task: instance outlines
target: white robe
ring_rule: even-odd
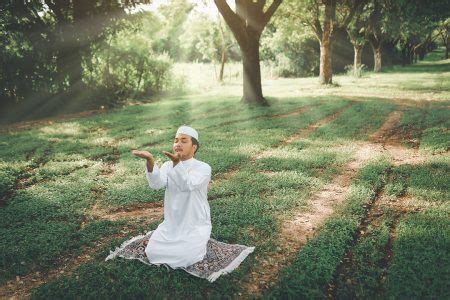
[[[205,163],[192,158],[185,161],[180,161],[174,168],[172,161],[165,162],[160,170],[155,163],[152,173],[146,169],[146,176],[151,189],[165,188],[164,205],[164,220],[153,233],[145,250],[147,257],[152,264],[166,264],[173,268],[186,267],[202,260],[206,254],[206,248],[211,232],[210,208],[207,199],[207,190],[211,175],[211,167]]]

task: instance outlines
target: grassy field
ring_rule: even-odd
[[[316,78],[263,80],[263,91],[270,103],[270,107],[248,107],[239,102],[242,89],[239,73],[231,72],[222,85],[215,84],[205,69],[200,78],[189,78],[191,94],[128,107],[91,116],[9,126],[0,136],[0,297],[67,298],[227,298],[236,297],[299,298],[450,298],[450,201],[450,60],[439,60],[440,52],[430,54],[426,61],[403,68],[397,67],[378,74],[368,73],[358,79],[342,75],[334,77],[335,86],[321,87]],[[181,124],[189,124],[200,132],[201,147],[197,158],[211,165],[213,173],[209,194],[213,227],[212,237],[223,242],[251,245],[257,248],[237,270],[211,284],[179,270],[173,271],[125,260],[103,261],[110,251],[131,237],[155,228],[162,220],[162,192],[150,190],[145,179],[143,162],[131,155],[131,148],[151,150],[160,164],[166,159],[161,150],[170,150],[174,131]],[[178,66],[180,76],[190,73],[188,66]]]

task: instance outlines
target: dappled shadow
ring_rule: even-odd
[[[396,239],[393,246],[394,255],[392,262],[387,271],[386,286],[387,296],[394,298],[445,298],[448,293],[443,287],[447,286],[448,282],[448,236],[446,230],[450,225],[448,214],[450,212],[440,209],[430,209],[425,211],[407,215],[405,218],[400,220]]]

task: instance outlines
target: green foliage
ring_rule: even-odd
[[[354,65],[349,65],[345,66],[345,68],[347,76],[353,76],[357,78],[360,78],[364,76],[367,71],[367,66],[363,64],[359,64],[355,69]]]
[[[140,98],[146,96],[151,96],[167,89],[170,83],[170,77],[171,59],[166,55],[157,55],[151,51],[151,40],[138,33],[133,34],[128,31],[122,31],[110,39],[109,44],[99,49],[93,53],[90,64],[92,68],[86,71],[85,81],[94,88],[99,96],[104,99],[98,102],[113,105],[121,104],[129,98]]]
[[[319,45],[315,37],[307,30],[296,27],[293,23],[285,24],[281,22],[275,26],[270,26],[265,30],[261,39],[261,59],[267,64],[274,68],[276,75],[282,77],[304,77],[317,75],[319,71]]]
[[[161,24],[162,24],[158,34],[160,42],[156,44],[158,53],[167,52],[172,59],[179,60],[182,55],[182,45],[180,39],[184,32],[184,25],[186,22],[190,13],[195,6],[186,0],[171,0],[159,6],[158,10],[162,16]]]
[[[89,61],[91,46],[95,43],[101,41],[108,35],[109,29],[121,26],[120,21],[126,17],[125,9],[135,5],[135,1],[120,2],[90,1],[85,3],[68,1],[48,2],[33,0],[26,3],[9,1],[0,4],[2,15],[0,19],[0,33],[2,41],[0,48],[1,57],[0,90],[0,106],[5,117],[12,113],[28,116],[34,111],[44,107],[44,111],[34,112],[39,116],[67,109],[68,98],[81,102],[93,94],[88,91],[81,81],[83,72],[82,63],[86,57]],[[79,104],[85,109],[90,107],[84,102]],[[144,4],[150,1],[139,1]]]
[[[184,34],[180,35],[181,53],[179,60],[189,62],[207,62],[220,63],[222,52],[224,52],[228,60],[236,60],[241,56],[236,42],[225,22],[219,15],[215,20],[210,16],[200,12],[192,11],[186,23],[184,23],[183,30]]]

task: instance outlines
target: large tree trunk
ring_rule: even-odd
[[[332,47],[331,43],[332,43],[334,37],[334,33],[336,6],[336,1],[332,0],[324,0],[323,3],[325,5],[324,20],[323,27],[323,31],[318,28],[320,26],[316,25],[316,34],[318,36],[320,44],[320,65],[319,82],[322,84],[332,84]],[[317,18],[316,24],[320,22]]]
[[[355,44],[353,45],[354,49],[354,65],[353,70],[354,76],[360,75],[359,74],[361,65],[362,57],[362,52],[363,46],[358,44]]]
[[[373,71],[376,72],[381,72],[382,64],[382,50],[381,43],[379,39],[373,36],[370,39],[371,44],[373,52],[374,58],[374,67]]]
[[[331,84],[332,82],[332,68],[331,45],[329,41],[325,42],[321,42],[320,45],[320,67],[319,82],[322,84]]]
[[[381,46],[376,47],[378,48],[373,48],[374,56],[374,72],[381,72],[382,64],[381,47]]]
[[[254,39],[250,39],[247,44],[246,49],[242,51],[243,61],[243,96],[242,101],[249,103],[256,103],[267,104],[267,103],[262,94],[261,79],[260,65],[259,52],[259,40]]]
[[[225,0],[214,0],[216,6],[230,28],[238,43],[243,57],[243,96],[242,100],[247,103],[266,105],[268,104],[262,95],[261,78],[259,55],[259,42],[261,34],[270,19],[283,0],[273,0],[269,7],[264,11],[266,7],[266,1],[241,0],[236,2],[236,13],[231,9]]]

